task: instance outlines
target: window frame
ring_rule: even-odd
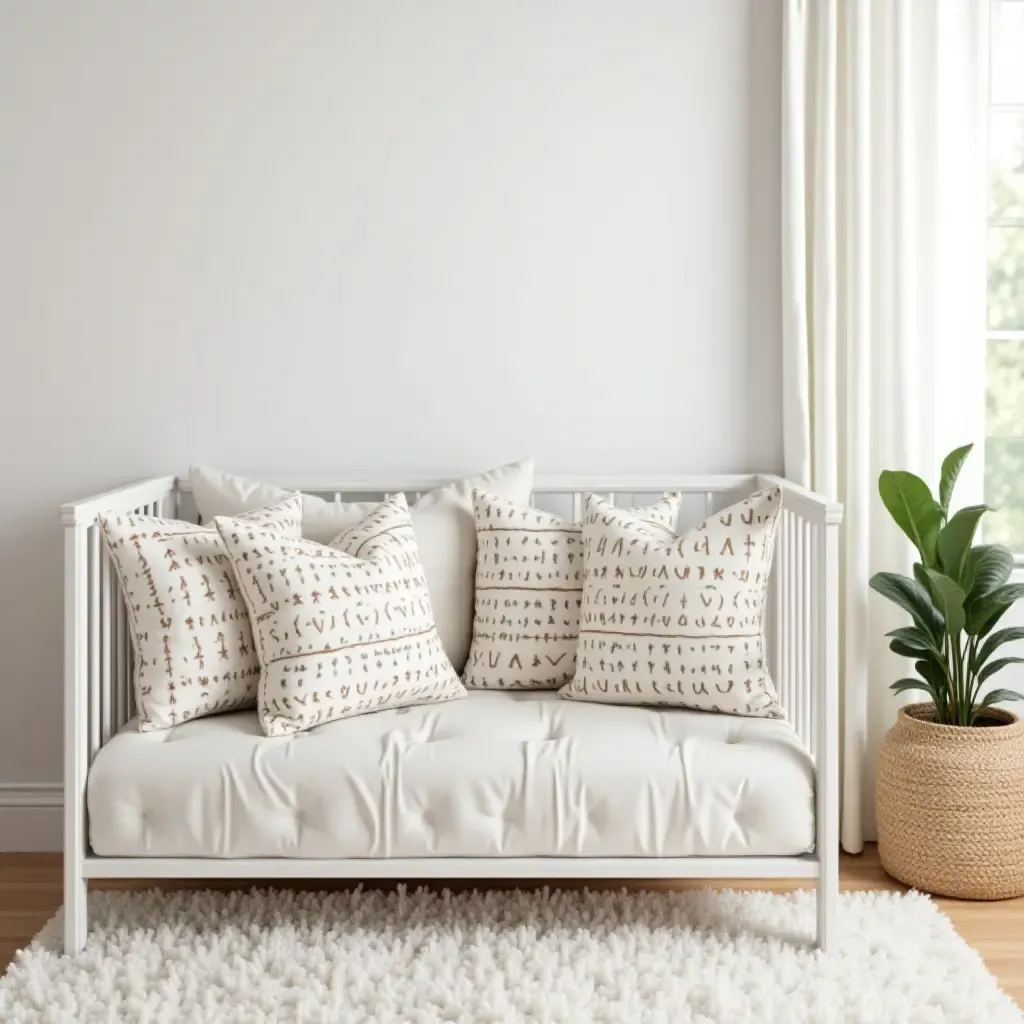
[[[1017,217],[999,217],[991,215],[992,177],[993,165],[992,161],[991,138],[995,115],[1014,114],[1024,118],[1024,97],[1018,103],[993,102],[993,52],[995,17],[996,10],[1007,2],[1024,5],[1024,0],[990,0],[988,26],[988,49],[986,103],[986,178],[985,229],[987,254],[993,228],[1019,228],[1024,230],[1024,215]],[[986,259],[986,298],[984,314],[984,341],[987,362],[989,344],[996,341],[1017,341],[1024,345],[1024,329],[993,330],[989,326],[988,265]],[[1024,550],[1014,550],[1014,561],[1018,570],[1024,569]],[[986,393],[988,389],[988,374],[986,369]],[[986,446],[990,439],[986,429]],[[987,469],[988,456],[986,451],[985,461]]]

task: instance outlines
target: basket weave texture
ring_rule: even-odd
[[[939,725],[934,722],[934,704],[912,704],[900,710],[896,724],[889,730],[880,747],[877,765],[876,807],[880,861],[887,872],[907,885],[932,893],[967,899],[990,900],[1024,896],[1024,722],[1009,712],[991,708],[986,717],[1004,724],[970,728]]]

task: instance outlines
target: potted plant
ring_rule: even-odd
[[[880,747],[877,766],[876,807],[880,860],[888,873],[907,884],[934,893],[974,899],[997,899],[1024,895],[1024,721],[992,704],[1024,699],[1020,693],[1001,688],[982,693],[983,686],[1003,668],[1024,658],[998,656],[1004,645],[1024,638],[1024,626],[996,628],[1006,611],[1024,595],[1024,584],[1008,583],[1014,565],[1010,551],[999,544],[973,544],[986,505],[969,506],[951,514],[950,505],[956,481],[973,445],[955,449],[942,463],[938,501],[922,479],[905,471],[883,471],[878,488],[886,509],[915,546],[920,560],[913,565],[913,579],[894,573],[877,573],[869,585],[909,614],[912,622],[889,633],[891,651],[912,660],[917,674],[892,683],[892,691],[924,691],[931,700],[903,707]]]

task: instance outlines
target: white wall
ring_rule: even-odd
[[[532,452],[544,471],[777,470],[781,464],[778,253],[780,0],[421,0],[155,3],[54,1],[4,4],[0,37],[0,713],[0,803],[34,804],[32,784],[60,780],[61,556],[57,503],[145,475],[182,470],[191,460],[250,470],[475,469]],[[8,812],[0,845],[29,844],[26,812]]]

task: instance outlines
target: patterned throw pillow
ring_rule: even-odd
[[[764,619],[769,575],[782,502],[781,489],[773,488],[756,493],[709,518],[677,539],[651,539],[641,522],[593,495],[588,498],[583,528],[585,569],[577,669],[574,679],[560,691],[563,698],[602,702],[672,706],[769,718],[784,717],[765,663]]]
[[[112,512],[100,516],[101,527],[126,600],[135,658],[135,687],[140,731],[158,731],[200,716],[255,706],[260,669],[246,608],[230,560],[217,529],[183,521]],[[247,524],[265,525],[283,536],[299,537],[301,525],[301,497],[296,493],[272,506],[247,513],[243,518]]]
[[[529,503],[534,477],[533,459],[525,459],[458,480],[422,495],[410,511],[438,630],[447,655],[459,672],[466,662],[471,637],[473,610],[473,583],[476,560],[476,539],[472,511],[472,493],[476,487],[522,504]],[[192,467],[190,478],[198,511],[205,522],[222,515],[229,516],[279,500],[286,493],[279,488],[206,467]],[[378,502],[328,502],[315,495],[303,494],[303,536],[328,545],[344,531],[353,528],[377,507]]]
[[[359,524],[326,545],[291,537],[235,519],[219,517],[214,521],[231,556],[252,621],[262,671],[258,707],[264,731],[270,736],[289,734],[327,722],[385,708],[456,699],[466,694],[444,651],[433,618],[430,599],[405,497],[398,495],[381,504]]]
[[[473,637],[464,677],[466,688],[556,689],[572,679],[575,669],[583,575],[582,527],[547,512],[523,506],[482,491],[473,492],[477,537],[477,563]],[[681,495],[668,495],[651,505],[633,510],[638,528],[651,537],[675,537],[674,525],[679,513]]]

